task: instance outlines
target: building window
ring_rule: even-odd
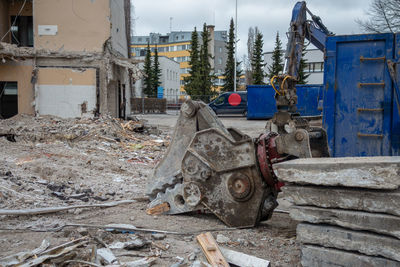
[[[33,47],[33,17],[31,16],[19,16],[16,18],[15,16],[11,16],[11,22],[15,21],[14,26],[11,27],[11,30],[12,44],[16,44],[17,46],[32,47]]]
[[[184,35],[181,35],[181,39],[183,40],[184,39]]]
[[[220,64],[221,66],[222,62],[222,58],[220,58],[222,57],[218,58],[218,64]]]
[[[5,118],[3,119],[9,118],[17,114],[18,114],[18,89],[17,82],[0,82],[0,117]]]
[[[142,40],[142,38],[140,36],[138,39],[138,42],[141,42]]]
[[[305,70],[305,72],[311,73],[316,72],[323,72],[324,69],[323,62],[312,62],[310,63],[306,63]]]
[[[146,38],[146,42],[148,43],[149,42],[149,38]]]
[[[222,53],[222,47],[219,47],[219,53]]]

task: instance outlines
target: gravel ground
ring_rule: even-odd
[[[82,208],[42,215],[24,215],[20,216],[0,215],[0,258],[39,247],[44,239],[50,242],[50,248],[82,236],[88,236],[89,240],[78,249],[66,254],[56,266],[70,259],[89,260],[94,247],[101,248],[104,244],[108,245],[140,239],[144,245],[133,250],[119,249],[111,249],[120,262],[129,262],[151,256],[158,256],[152,266],[169,266],[181,262],[185,263],[176,266],[191,266],[191,262],[196,258],[205,261],[203,256],[195,239],[196,234],[204,231],[220,229],[212,232],[216,239],[219,234],[220,245],[271,261],[271,266],[299,266],[299,247],[295,239],[296,222],[291,220],[286,213],[275,213],[272,219],[255,228],[230,230],[212,214],[193,214],[169,216],[164,215],[152,216],[145,213],[148,202],[145,200],[144,189],[154,167],[161,158],[170,141],[170,136],[174,123],[173,119],[161,125],[151,116],[139,118],[148,120],[147,126],[140,125],[141,121],[128,125],[124,122],[105,117],[97,120],[88,119],[64,120],[52,117],[36,118],[25,116],[17,116],[11,119],[0,121],[0,133],[17,133],[16,142],[11,142],[0,136],[0,209],[21,209],[90,204],[98,204],[124,200],[136,200],[135,202],[108,208]],[[140,231],[118,232],[92,227],[106,224],[129,224],[139,228],[172,231],[186,234],[169,234],[159,237]],[[251,122],[247,126],[242,118],[228,118],[242,126],[242,131],[252,136],[264,126],[265,122]],[[80,224],[92,226],[88,227],[66,226],[66,224]],[[70,262],[68,266],[78,266],[78,263]],[[65,226],[58,231],[51,231],[61,226]]]

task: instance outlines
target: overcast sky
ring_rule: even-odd
[[[201,30],[203,23],[211,24],[215,25],[215,30],[228,30],[230,18],[235,16],[235,0],[131,0],[135,9],[135,35],[147,35],[151,32],[157,32],[163,34],[170,32],[170,17],[172,17],[172,31],[192,31],[195,26]],[[274,48],[275,36],[277,31],[279,31],[284,48],[287,42],[286,33],[290,22],[292,9],[297,1],[291,0],[238,0],[238,39],[240,39],[238,46],[238,55],[239,61],[247,51],[247,37],[249,26],[257,26],[261,31],[264,36],[264,52],[270,51]],[[329,30],[337,34],[351,34],[362,33],[359,27],[355,22],[355,18],[362,18],[372,0],[307,0],[307,6],[314,15],[320,16],[323,22]]]

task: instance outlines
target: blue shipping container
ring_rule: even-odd
[[[399,64],[400,50],[400,35],[389,34],[375,34],[340,36],[328,37],[326,43],[326,55],[324,75],[323,126],[326,130],[328,135],[328,140],[331,156],[335,157],[356,156],[389,156],[400,155],[400,131],[399,104],[396,100],[394,85],[388,70],[388,60],[397,62],[397,81],[400,77]]]
[[[271,85],[247,85],[247,119],[268,119],[272,117],[276,111],[276,103],[274,98],[275,92]],[[298,101],[297,108],[299,113],[303,116],[316,116],[321,115],[321,110],[318,109],[318,105],[319,101],[323,99],[322,92],[323,94],[323,85],[298,85],[296,86],[298,97]]]

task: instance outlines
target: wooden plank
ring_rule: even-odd
[[[162,203],[146,210],[146,213],[149,215],[156,215],[161,214],[170,210],[170,207],[168,203],[164,202],[165,203]]]
[[[215,240],[211,234],[210,232],[199,234],[196,238],[200,245],[208,261],[212,266],[225,267],[229,267],[229,265],[223,256]]]

